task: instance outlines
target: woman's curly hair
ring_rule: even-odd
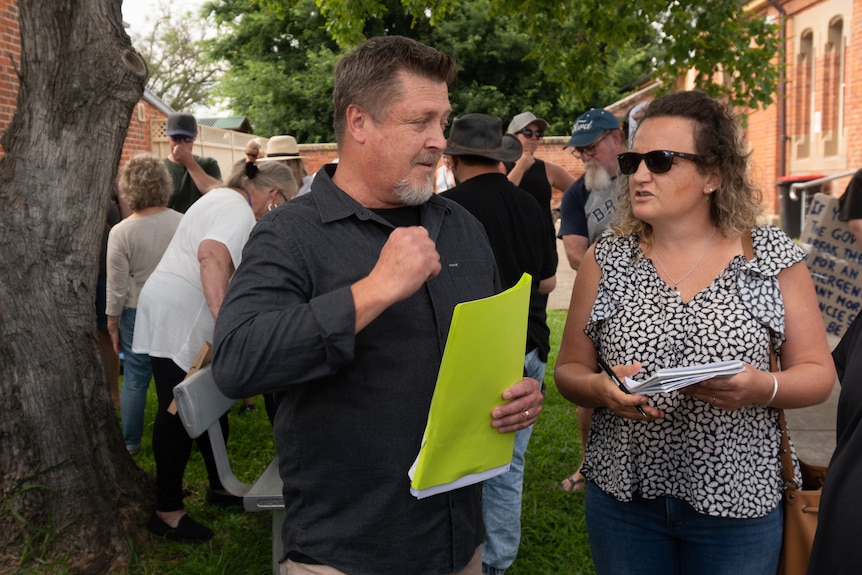
[[[150,207],[161,207],[167,205],[172,192],[172,180],[162,160],[149,153],[142,153],[134,156],[123,167],[119,183],[120,196],[128,203],[131,209],[135,211]]]
[[[721,174],[721,185],[711,196],[710,204],[712,221],[726,236],[735,237],[747,232],[754,226],[762,210],[762,193],[753,183],[750,176],[749,155],[743,132],[731,107],[698,91],[682,91],[667,95],[650,102],[639,122],[641,128],[649,119],[660,117],[679,117],[693,120],[695,124],[695,153],[705,158],[702,162],[697,162],[698,169],[703,173],[710,168],[718,166]],[[634,234],[649,244],[652,234],[652,226],[634,216],[629,188],[629,177],[621,177],[620,214],[613,228],[615,234],[625,236]]]

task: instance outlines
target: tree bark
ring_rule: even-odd
[[[122,27],[120,0],[19,0],[18,5],[22,49],[20,61],[15,63],[20,82],[15,116],[0,140],[5,151],[0,167],[0,413],[0,573],[22,561],[66,557],[72,573],[105,573],[130,559],[129,538],[139,532],[142,503],[150,498],[147,479],[127,454],[109,396],[97,344],[94,300],[99,248],[109,198],[133,107],[142,95],[147,69]]]

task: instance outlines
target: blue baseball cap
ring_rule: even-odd
[[[606,130],[612,130],[619,129],[620,123],[618,119],[612,114],[606,110],[602,109],[592,109],[579,116],[574,123],[571,138],[563,148],[575,146],[581,147],[590,145],[594,141]]]

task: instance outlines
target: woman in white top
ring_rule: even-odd
[[[124,167],[119,184],[120,194],[132,210],[132,214],[111,228],[107,246],[107,296],[106,309],[108,329],[115,351],[124,353],[124,376],[120,405],[124,438],[128,452],[134,456],[140,449],[147,392],[152,375],[152,370],[149,355],[133,353],[132,346],[138,296],[144,284],[159,262],[183,215],[167,207],[172,188],[170,176],[161,159],[149,154],[140,154],[128,161]]]
[[[277,162],[258,165],[251,163],[237,163],[226,187],[212,188],[188,209],[159,264],[144,286],[139,299],[133,351],[150,355],[159,403],[153,434],[153,448],[156,464],[157,503],[148,524],[150,531],[177,541],[202,542],[212,538],[212,531],[189,517],[184,510],[182,496],[182,479],[192,444],[178,417],[167,412],[174,387],[183,380],[203,345],[212,341],[213,326],[230,278],[240,262],[242,250],[256,221],[270,210],[296,195],[297,185],[289,169]],[[210,486],[206,503],[222,506],[238,503],[238,499],[227,494],[219,481],[207,435],[196,438],[207,468]],[[227,440],[227,416],[221,422]]]

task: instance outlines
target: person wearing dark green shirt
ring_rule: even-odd
[[[168,157],[163,160],[172,178],[173,188],[168,207],[184,214],[192,204],[211,188],[221,184],[221,173],[217,162],[214,158],[195,156],[192,152],[197,133],[197,122],[192,114],[178,112],[168,116],[166,132],[170,140],[171,151]]]

